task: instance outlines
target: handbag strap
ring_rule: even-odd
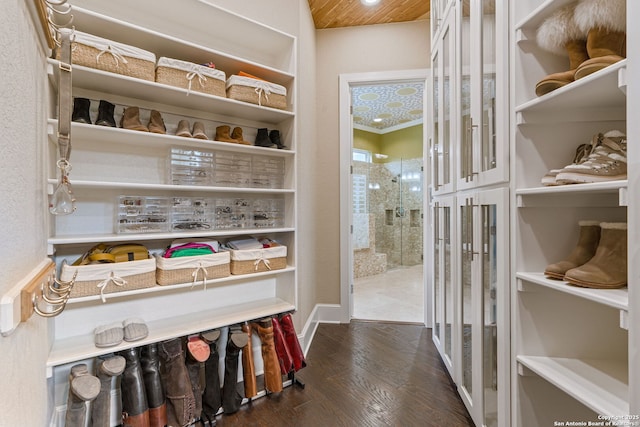
[[[58,90],[58,105],[59,109],[58,116],[58,139],[59,155],[61,160],[69,160],[71,149],[71,142],[70,138],[72,107],[72,84],[71,47],[71,38],[74,30],[64,28],[59,29],[60,37],[59,85]]]

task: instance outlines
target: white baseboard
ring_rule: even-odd
[[[303,349],[305,356],[308,351],[316,331],[318,324],[323,323],[341,323],[342,315],[342,307],[337,304],[317,304],[312,311],[306,322],[301,334],[298,335],[299,340]]]

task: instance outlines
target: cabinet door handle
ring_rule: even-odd
[[[466,147],[466,158],[467,166],[465,171],[466,175],[465,179],[466,182],[473,181],[473,177],[479,173],[473,171],[473,150],[474,134],[474,130],[477,130],[479,126],[477,124],[473,124],[473,120],[472,116],[469,120],[469,125],[467,130],[469,134],[468,143]]]

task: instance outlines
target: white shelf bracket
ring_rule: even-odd
[[[620,328],[626,330],[630,329],[629,328],[628,311],[624,310],[620,310]]]
[[[619,206],[628,206],[628,192],[626,187],[624,187],[619,189]]]
[[[519,376],[526,377],[530,377],[537,376],[537,374],[533,371],[521,363],[517,363],[517,371]]]
[[[627,71],[626,67],[623,67],[618,70],[618,87],[626,96],[627,92]]]

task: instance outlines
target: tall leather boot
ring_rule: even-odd
[[[580,29],[576,24],[574,20],[575,5],[571,4],[557,10],[542,23],[538,29],[536,36],[536,41],[541,48],[557,55],[568,56],[569,62],[568,70],[550,74],[537,83],[535,89],[536,95],[541,96],[574,81],[577,68],[588,58],[586,44],[587,32]]]
[[[255,146],[268,147],[272,147],[276,145],[271,141],[269,137],[269,133],[267,128],[260,128],[258,130],[254,144]]]
[[[201,419],[209,422],[211,426],[216,425],[215,417],[222,405],[222,400],[219,376],[219,363],[218,340],[220,336],[220,330],[212,330],[201,333],[201,338],[209,345],[210,351],[209,357],[205,362],[205,386],[203,396],[203,410]]]
[[[231,132],[230,126],[222,125],[224,126],[218,126],[216,129],[216,134],[214,139],[217,141],[227,142],[234,143],[238,143],[238,141],[234,139],[230,136],[230,132]]]
[[[305,367],[306,367],[306,360],[298,339],[294,326],[291,314],[287,313],[281,316],[280,321],[287,346],[293,359],[294,371],[296,372]]]
[[[252,336],[252,330],[248,322],[244,322],[242,325],[242,331],[247,335],[248,339],[247,344],[242,350],[243,381],[244,385],[245,397],[249,398],[249,399],[257,395],[257,384],[254,361],[253,359]]]
[[[157,342],[141,347],[140,356],[140,360],[143,377],[149,410],[149,415],[150,427],[163,427],[167,425],[166,403],[164,390],[160,375],[160,363]]]
[[[143,375],[139,358],[139,352],[138,348],[132,348],[117,353],[126,359],[126,365],[121,377],[121,387],[122,415],[123,427],[145,427],[149,426],[149,412]]]
[[[120,121],[120,127],[126,129],[132,130],[143,131],[147,132],[150,130],[140,122],[140,116],[139,107],[127,107],[124,111]]]
[[[100,100],[99,105],[98,116],[96,121],[96,125],[106,126],[111,127],[116,127],[116,125],[114,117],[114,113],[115,105],[109,102],[104,100]]]
[[[237,385],[239,356],[241,349],[247,345],[248,336],[238,326],[229,328],[225,359],[225,368],[222,397],[222,404],[225,415],[237,412],[242,402],[243,397],[239,394]]]
[[[575,78],[579,79],[626,58],[626,0],[582,0],[575,6],[574,20],[581,31],[588,33],[586,46],[589,59],[583,62],[576,70]]]
[[[204,381],[204,362],[210,357],[210,347],[198,336],[189,336],[187,344],[187,350],[186,365],[190,380],[195,401],[195,413],[198,418],[201,418],[202,410],[202,403],[203,391],[205,386]]]
[[[279,321],[276,317],[272,317],[272,322],[274,334],[274,343],[276,351],[278,358],[281,374],[286,375],[293,370],[293,359],[287,345],[282,328]]]
[[[589,261],[582,265],[566,272],[565,279],[568,283],[576,286],[599,289],[610,289],[623,287],[627,285],[627,223],[608,223],[604,222],[600,224],[602,230],[599,243],[595,254]]]
[[[194,421],[196,417],[195,408],[195,401],[188,373],[186,368],[182,342],[181,338],[175,338],[159,343],[158,347],[161,364],[160,365],[160,372],[166,395],[167,403],[167,422],[169,426],[187,426]]]
[[[600,238],[601,231],[600,222],[596,221],[579,221],[580,233],[577,245],[569,255],[564,260],[548,265],[543,273],[548,277],[554,279],[563,280],[567,271],[582,265],[591,259],[595,254]]]
[[[72,115],[72,121],[80,123],[92,124],[90,116],[90,99],[84,98],[74,98],[74,103]]]
[[[91,427],[111,427],[111,401],[112,379],[122,374],[125,368],[126,362],[122,356],[102,356],[96,359],[96,375],[100,381],[101,385],[99,394],[93,402],[91,406]]]
[[[100,392],[101,386],[101,382],[97,377],[90,375],[86,364],[80,364],[72,366],[69,377],[69,388],[66,413],[65,418],[65,427],[84,427],[86,422],[86,402],[94,400]]]
[[[244,139],[243,135],[243,131],[241,127],[235,127],[232,132],[231,135],[231,139],[233,139],[239,143],[245,145],[251,145],[251,143],[245,140]]]
[[[261,340],[262,346],[262,354],[264,369],[264,378],[265,388],[270,392],[279,392],[283,390],[282,376],[275,348],[272,318],[266,318],[252,324],[252,328],[256,330]]]

